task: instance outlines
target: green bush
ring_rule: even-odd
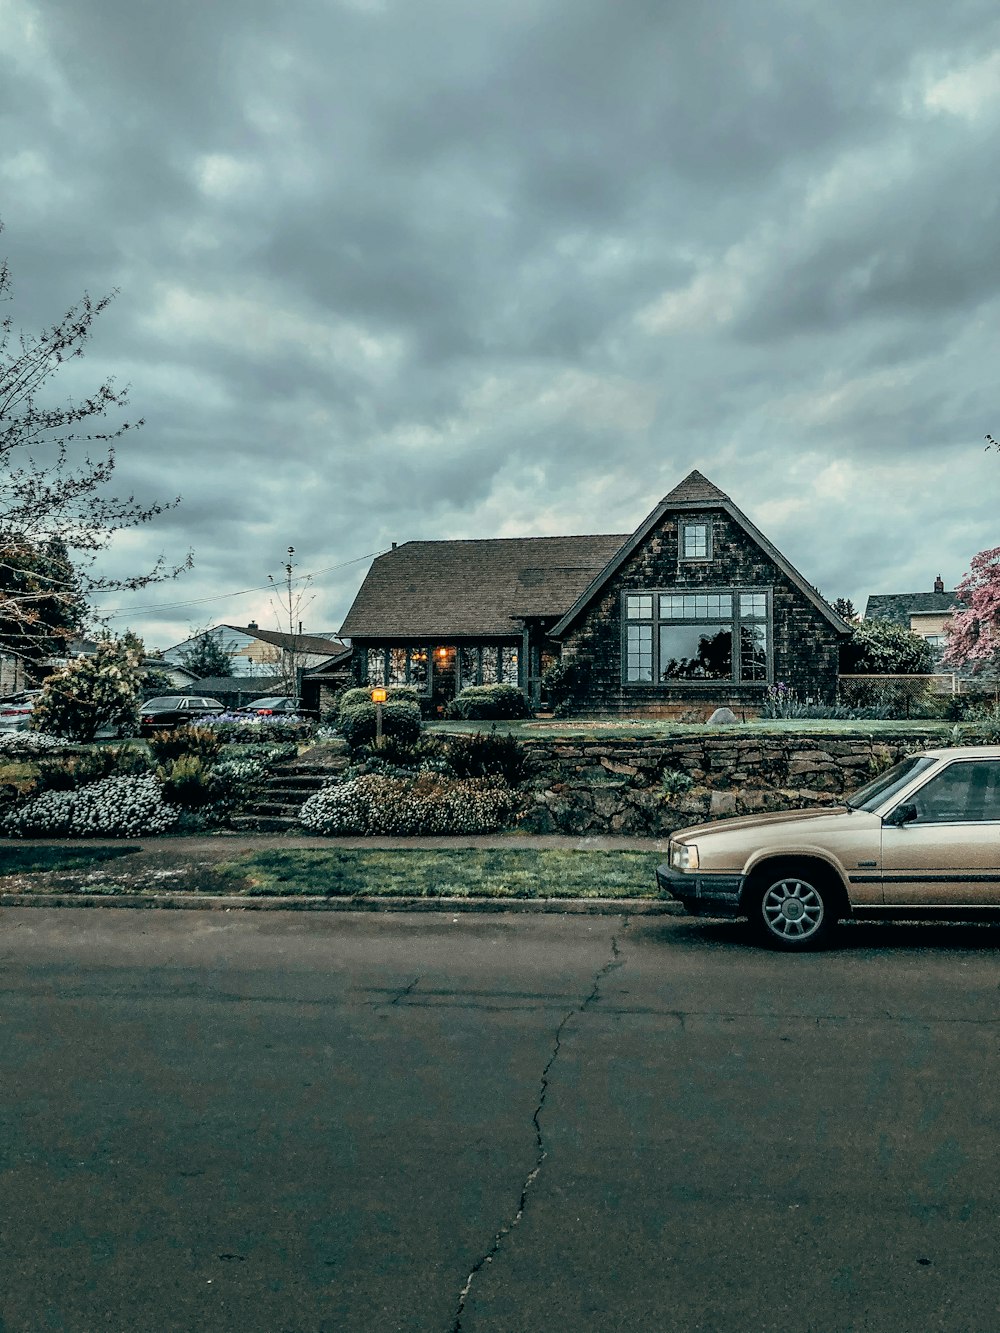
[[[151,766],[148,756],[140,749],[126,745],[97,747],[71,756],[56,758],[46,758],[39,761],[33,790],[36,795],[46,791],[71,791],[87,784],[113,776],[141,776],[149,772]]]
[[[405,745],[415,743],[421,732],[421,715],[418,703],[405,699],[398,699],[381,705],[383,738],[391,738]],[[352,750],[357,750],[374,742],[376,735],[376,706],[369,701],[357,703],[342,710],[340,720],[340,729]]]
[[[349,688],[341,695],[338,704],[338,716],[345,711],[353,708],[360,704],[371,704],[371,686]],[[419,692],[416,686],[400,685],[386,686],[386,703],[400,701],[419,703]]]
[[[170,760],[158,768],[157,776],[161,783],[163,798],[168,804],[190,810],[201,809],[216,802],[223,794],[223,783],[216,778],[208,764],[196,755],[186,754]]]
[[[371,757],[377,756],[380,763],[402,770],[435,767],[445,769],[449,767],[445,758],[445,745],[440,739],[430,736],[420,735],[414,742],[394,734],[383,735],[383,744],[377,751],[372,748]]]
[[[523,694],[517,686],[506,684],[470,686],[460,692],[448,706],[446,716],[455,719],[470,720],[513,719],[529,717],[531,714]]]
[[[195,756],[208,766],[218,757],[225,743],[223,737],[214,729],[189,725],[153,733],[149,739],[149,751],[158,765],[166,765],[183,756]]]
[[[471,735],[456,735],[448,739],[445,752],[449,767],[456,776],[462,778],[500,777],[511,786],[517,786],[526,779],[530,771],[530,761],[527,749],[514,737],[497,733],[494,727],[488,734],[477,732]]]
[[[667,769],[662,773],[660,789],[662,798],[668,802],[681,795],[685,794],[691,790],[694,784],[692,777],[681,770]]]

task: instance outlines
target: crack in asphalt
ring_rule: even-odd
[[[448,1333],[461,1333],[462,1317],[475,1279],[485,1266],[491,1263],[501,1248],[505,1239],[520,1222],[526,1210],[529,1191],[539,1176],[547,1154],[540,1119],[549,1088],[549,1074],[560,1053],[563,1033],[566,1027],[575,1016],[586,1012],[600,997],[600,985],[611,972],[623,966],[617,936],[611,936],[611,958],[595,974],[591,991],[582,1002],[565,1014],[556,1030],[551,1053],[541,1075],[539,1099],[532,1115],[532,1122],[535,1134],[536,1156],[534,1164],[522,1185],[515,1214],[496,1233],[490,1246],[473,1266],[460,1293],[457,1309]],[[628,917],[623,919],[622,931],[628,930]]]
[[[402,1000],[409,996],[419,983],[421,977],[417,976],[404,988],[395,995],[389,1003],[390,1006],[398,1004]]]

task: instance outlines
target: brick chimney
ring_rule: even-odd
[[[934,592],[942,594],[946,591],[942,577],[939,574],[934,581]]]
[[[248,622],[247,629],[250,630],[256,630],[259,628],[257,623],[254,619]]]

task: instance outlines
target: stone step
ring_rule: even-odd
[[[276,775],[267,779],[265,786],[275,790],[302,790],[313,791],[318,790],[326,783],[324,778],[301,775]]]
[[[282,832],[299,833],[303,831],[302,827],[297,818],[273,815],[267,816],[249,814],[236,816],[231,819],[231,824],[234,829],[250,832]]]
[[[279,816],[297,819],[301,809],[301,804],[292,804],[285,802],[261,800],[256,803],[247,813],[254,816]]]

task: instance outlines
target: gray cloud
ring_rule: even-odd
[[[610,531],[630,529],[691,466],[703,468],[832,597],[957,580],[979,545],[991,544],[999,460],[979,448],[983,433],[998,429],[993,346],[1000,254],[994,147],[1000,120],[1000,24],[986,0],[801,3],[691,5],[650,0],[484,0],[471,9],[463,0],[297,0],[281,8],[255,0],[147,5],[128,0],[0,0],[0,214],[17,292],[15,319],[31,328],[55,318],[83,290],[120,289],[72,383],[116,372],[148,424],[120,453],[120,489],[185,502],[107,553],[106,568],[119,573],[193,547],[197,566],[178,583],[132,598],[135,608],[214,596],[260,583],[293,541],[305,568],[324,569],[407,538],[511,532]],[[198,623],[266,615],[264,595],[134,614],[134,625],[164,644]],[[309,618],[317,629],[338,625],[365,570],[362,563],[318,577]]]

